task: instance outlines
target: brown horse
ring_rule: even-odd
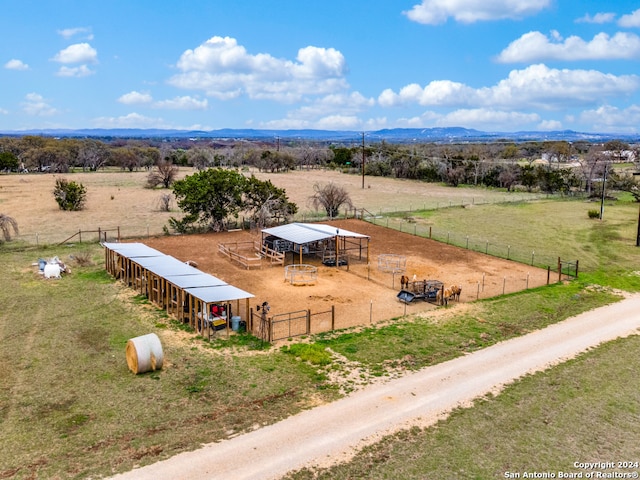
[[[450,289],[443,289],[445,288],[438,290],[437,297],[437,302],[441,305],[447,306],[450,299],[452,299],[453,295]]]
[[[409,282],[409,278],[408,276],[402,275],[400,280],[401,284],[401,289],[403,289],[408,288]]]
[[[453,300],[458,301],[460,300],[461,291],[462,289],[461,285],[453,285],[448,289],[451,291],[451,295]]]

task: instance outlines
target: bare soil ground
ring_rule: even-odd
[[[335,306],[337,329],[379,322],[407,314],[433,310],[436,306],[421,300],[415,300],[408,304],[399,301],[396,296],[400,289],[400,276],[378,270],[378,257],[381,253],[406,256],[406,273],[410,278],[440,280],[447,286],[454,284],[462,286],[461,302],[465,302],[507,293],[547,284],[547,271],[463,249],[377,226],[361,220],[341,220],[327,223],[340,228],[370,236],[370,262],[353,262],[347,267],[324,267],[319,258],[304,257],[303,262],[318,266],[318,279],[314,285],[292,285],[285,280],[283,266],[265,266],[261,269],[247,270],[218,252],[218,244],[259,240],[260,232],[239,231],[187,236],[169,236],[141,239],[146,244],[183,261],[196,261],[199,269],[224,280],[228,283],[255,295],[253,306],[268,300],[273,314],[309,309],[314,313],[326,311]],[[326,331],[329,326],[324,319],[324,324],[314,326],[314,331]],[[287,263],[298,263],[297,254],[294,262],[289,254]]]

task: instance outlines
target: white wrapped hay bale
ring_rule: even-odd
[[[163,360],[163,354],[161,342],[156,334],[152,333],[128,340],[126,347],[126,358],[129,369],[135,374],[158,370],[162,368]]]

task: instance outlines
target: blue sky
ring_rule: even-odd
[[[241,0],[101,0],[2,0],[0,62],[0,131],[54,128],[169,128],[210,130],[223,128],[367,130],[459,126],[489,131],[560,130],[633,134],[640,132],[640,2],[581,0]]]

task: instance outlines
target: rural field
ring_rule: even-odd
[[[446,309],[423,303],[405,306],[395,299],[398,279],[371,268],[322,269],[316,286],[295,287],[284,283],[276,268],[246,271],[216,254],[217,244],[238,234],[251,239],[253,232],[232,232],[215,235],[161,236],[167,218],[180,212],[159,212],[154,204],[161,191],[144,189],[145,174],[116,172],[64,175],[87,186],[89,198],[84,212],[59,212],[52,194],[54,175],[0,175],[0,212],[15,217],[21,229],[19,241],[0,246],[4,270],[0,301],[0,421],[3,433],[0,478],[98,478],[122,472],[258,428],[317,405],[326,404],[354,390],[512,338],[621,298],[621,291],[640,292],[640,259],[635,242],[638,206],[624,199],[607,203],[603,222],[590,220],[586,213],[594,205],[578,200],[540,199],[527,203],[528,195],[369,177],[363,190],[360,177],[333,172],[297,172],[273,175],[255,174],[283,188],[301,210],[300,221],[316,214],[305,205],[315,183],[333,181],[347,188],[355,205],[379,216],[375,225],[357,220],[340,220],[342,227],[372,236],[372,254],[405,252],[408,273],[463,284],[462,302]],[[297,473],[294,478],[399,478],[467,478],[496,478],[508,457],[510,470],[545,467],[535,459],[545,450],[545,463],[569,464],[577,460],[639,460],[637,432],[619,426],[637,424],[640,405],[637,384],[637,336],[600,347],[573,361],[519,381],[502,394],[479,401],[475,407],[458,411],[432,429],[413,429],[388,439],[333,470]],[[208,343],[105,274],[102,248],[94,243],[55,245],[79,230],[110,229],[118,226],[130,240],[142,240],[180,259],[198,261],[199,267],[248,291],[248,282],[277,309],[286,309],[291,303],[344,306],[345,331],[269,346],[248,335],[234,335]],[[162,370],[141,375],[129,373],[123,356],[127,339],[151,332],[161,337],[166,359]],[[579,259],[583,267],[577,280],[546,286],[546,270],[527,264],[532,250],[537,257]],[[524,254],[521,264],[414,236],[429,229],[440,241],[447,232],[452,244],[504,245]],[[73,270],[61,279],[44,281],[33,262],[58,255]],[[509,275],[520,287],[503,288]],[[589,433],[607,439],[600,443]],[[478,295],[484,272],[484,290]]]
[[[20,238],[30,243],[52,244],[63,241],[79,230],[91,231],[100,228],[109,230],[108,235],[115,235],[115,228],[120,227],[122,236],[129,237],[161,234],[171,216],[181,216],[174,201],[172,212],[160,211],[158,203],[160,196],[169,191],[145,188],[148,172],[125,172],[116,170],[105,172],[77,173],[65,175],[49,174],[0,175],[0,212],[15,218],[20,228]],[[374,214],[385,212],[414,210],[452,205],[493,203],[505,201],[515,201],[537,197],[526,193],[510,193],[481,189],[452,189],[437,185],[389,178],[367,177],[363,190],[361,177],[328,170],[297,171],[286,173],[269,174],[251,170],[245,174],[254,174],[259,180],[271,180],[274,185],[285,189],[289,199],[298,205],[300,211],[295,221],[303,221],[319,214],[309,206],[309,197],[313,195],[313,184],[334,182],[347,190],[356,208],[365,208]],[[52,194],[58,176],[84,184],[87,190],[86,209],[76,212],[64,212],[59,209]],[[180,177],[193,173],[194,169],[182,167]]]

